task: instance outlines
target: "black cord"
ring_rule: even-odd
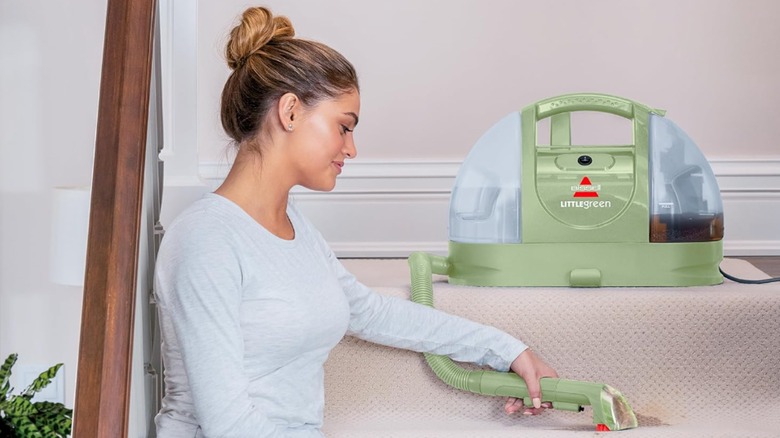
[[[734,277],[726,273],[719,267],[720,273],[726,278],[732,281],[740,283],[749,284],[762,284],[780,281],[780,277],[757,280],[742,279],[740,278]]]

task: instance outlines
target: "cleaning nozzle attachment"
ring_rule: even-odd
[[[638,426],[635,414],[623,395],[617,389],[605,384],[553,378],[544,378],[540,380],[543,402],[551,402],[554,409],[566,410],[578,412],[583,410],[583,406],[592,406],[593,423],[601,429],[605,427],[612,431],[634,428]],[[474,371],[470,391],[486,395],[515,397],[523,399],[526,406],[532,405],[526,384],[521,377],[513,373],[507,373],[491,371]]]
[[[605,384],[578,381],[555,378],[542,378],[540,382],[543,402],[551,402],[555,409],[575,411],[582,411],[584,406],[592,406],[593,423],[597,425],[597,431],[609,430],[614,431],[638,427],[635,414],[623,395],[617,390]],[[450,358],[426,353],[425,357],[435,374],[447,384],[456,388],[486,395],[515,397],[523,399],[526,406],[532,406],[526,383],[518,374],[483,370],[475,371],[466,370],[454,363]],[[450,267],[446,258],[419,252],[411,255],[408,260],[411,271],[411,297],[413,302],[433,307],[432,274],[447,275]]]

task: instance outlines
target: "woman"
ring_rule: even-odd
[[[540,404],[539,378],[557,374],[522,343],[504,332],[407,301],[375,294],[344,269],[315,228],[288,202],[290,189],[296,185],[323,191],[332,190],[346,160],[356,157],[353,132],[359,121],[360,101],[358,82],[354,67],[336,51],[322,44],[294,38],[294,29],[286,17],[274,17],[266,8],[249,8],[233,31],[225,53],[232,72],[222,93],[222,125],[238,147],[237,157],[223,184],[184,211],[169,227],[158,255],[155,289],[161,317],[166,390],[163,406],[156,419],[159,437],[321,437],[324,399],[323,364],[331,350],[346,333],[385,345],[438,354],[516,372],[527,381],[535,406],[523,406],[522,400],[508,399],[505,409],[508,414],[523,409],[525,414],[537,414],[547,407]]]

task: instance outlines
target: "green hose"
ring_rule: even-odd
[[[637,427],[636,417],[622,394],[608,385],[597,383],[543,377],[540,381],[543,402],[551,402],[555,409],[575,411],[582,411],[584,405],[593,406],[593,423],[599,425],[606,425],[611,431]],[[484,395],[522,398],[526,407],[532,404],[525,381],[516,373],[478,370],[470,371],[459,366],[446,356],[424,353],[424,357],[436,375],[445,383],[456,388]],[[411,301],[433,308],[432,274],[448,275],[450,267],[447,258],[415,251],[408,259],[411,273]]]
[[[411,272],[411,298],[414,302],[428,306],[433,308],[432,279],[432,274],[447,274],[449,265],[446,258],[419,252],[411,254],[408,260]],[[424,357],[431,368],[440,379],[449,385],[459,389],[479,393],[479,383],[480,379],[479,372],[472,372],[464,369],[454,363],[449,357],[445,356],[424,353]]]
[[[432,274],[448,275],[449,263],[445,257],[417,252],[410,255],[408,261],[411,273],[411,298],[414,302],[434,308],[433,297]],[[424,353],[424,357],[436,375],[447,384],[456,388],[482,394],[486,393],[482,389],[482,381],[486,371],[471,371],[464,369],[453,362],[449,357],[445,356]],[[523,380],[519,376],[513,375],[520,381],[510,382],[521,385],[525,392],[514,396],[527,397],[527,388]],[[486,372],[500,374],[502,378],[512,378],[509,373]],[[485,394],[488,395],[497,395],[499,394]]]

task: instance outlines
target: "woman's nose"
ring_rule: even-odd
[[[344,149],[345,156],[351,159],[355,158],[357,154],[357,149],[352,135],[350,135],[345,145],[345,151]]]

